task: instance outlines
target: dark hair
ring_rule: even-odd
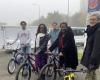
[[[45,24],[40,24],[39,24],[36,35],[36,37],[39,32],[40,34],[40,29],[41,25],[45,26],[44,27],[44,34],[47,34],[47,28]]]
[[[63,22],[60,24],[60,28],[62,24],[65,24],[67,29],[68,25],[67,22]]]
[[[21,26],[24,22],[25,25],[27,25],[27,22],[25,21],[21,21],[20,24]]]

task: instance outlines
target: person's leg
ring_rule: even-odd
[[[47,54],[43,53],[41,55],[41,68],[45,65],[47,64]]]
[[[59,68],[62,68],[64,64],[64,58],[65,57],[61,56],[59,58]]]
[[[26,54],[32,53],[31,52],[31,46],[26,46],[26,52],[25,50]]]
[[[96,74],[95,70],[90,70],[92,71],[88,71],[86,75],[85,80],[96,80]]]
[[[89,70],[86,74],[85,80],[92,80],[91,73]]]
[[[93,72],[92,80],[97,80],[96,71],[95,69]]]

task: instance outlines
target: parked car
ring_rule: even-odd
[[[74,34],[75,42],[78,47],[84,47],[86,42],[86,36],[85,32],[86,28],[84,27],[72,27],[73,32]]]

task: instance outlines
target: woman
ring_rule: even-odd
[[[75,43],[74,36],[71,28],[69,27],[68,27],[67,23],[64,22],[60,24],[60,26],[61,30],[57,39],[54,43],[49,49],[51,51],[53,51],[57,46],[59,48],[60,58],[60,67],[63,67],[64,64],[65,68],[69,68],[76,69],[78,64],[77,47],[76,49]]]
[[[47,32],[47,28],[45,24],[40,24],[37,30],[35,44],[35,52],[39,52],[38,53],[36,57],[36,65],[40,70],[47,62],[47,54],[46,56],[45,51],[47,51],[47,45],[49,40],[49,36]]]

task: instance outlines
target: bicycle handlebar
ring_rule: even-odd
[[[61,56],[57,53],[47,52],[44,53],[50,56]]]

